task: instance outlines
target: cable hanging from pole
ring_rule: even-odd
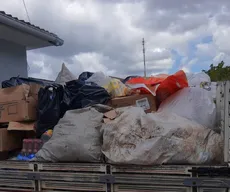
[[[30,19],[26,5],[25,0],[22,0],[23,2],[24,7],[26,12],[28,21],[31,22]]]

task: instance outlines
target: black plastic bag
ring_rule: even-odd
[[[38,94],[38,104],[37,115],[38,119],[36,125],[36,129],[37,137],[40,137],[43,133],[49,129],[53,129],[58,122],[60,118],[62,118],[67,110],[76,109],[87,107],[96,104],[106,104],[110,100],[110,96],[107,91],[103,88],[99,86],[95,85],[86,85],[83,81],[73,80],[74,81],[67,82],[65,87],[55,84],[44,87],[46,88],[41,88]]]
[[[95,73],[89,72],[84,72],[80,74],[78,78],[79,81],[83,81],[84,82],[85,81]]]
[[[63,100],[63,88],[61,85],[57,85],[53,84],[40,89],[38,95],[38,103],[37,116],[36,131],[37,137],[40,137],[43,133],[49,129],[53,129],[54,127],[58,122],[64,112],[61,111],[61,104]]]
[[[95,85],[89,85],[83,83],[83,82],[76,80],[72,80],[74,81],[67,82],[65,87],[64,94],[64,100],[63,102],[67,105],[69,110],[72,109],[77,109],[87,107],[96,104],[107,104],[107,102],[111,99],[109,93],[102,87]]]
[[[24,84],[34,83],[38,84],[42,86],[46,86],[54,83],[52,82],[54,81],[44,80],[33,78],[28,78],[16,77],[12,77],[8,80],[6,80],[2,82],[2,88],[4,88],[16,86]]]

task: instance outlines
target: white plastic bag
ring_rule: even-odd
[[[186,73],[186,78],[187,76],[188,83],[190,87],[200,87],[202,83],[206,82],[210,83],[211,82],[210,78],[206,73],[202,72],[198,73]]]
[[[189,87],[199,87],[204,89],[209,92],[209,93],[212,97],[214,101],[216,98],[216,82],[211,82],[211,80],[209,76],[205,73],[203,72],[199,72],[201,73],[186,73],[186,76],[188,81]]]
[[[160,112],[146,114],[142,108],[132,107],[121,109],[116,109],[119,115],[116,119],[103,125],[102,129],[103,133],[103,142],[102,151],[110,163],[121,164],[155,165],[168,164],[206,164],[215,163],[220,164],[222,161],[223,153],[222,139],[220,135],[211,130],[204,127],[197,123],[172,113]]]
[[[161,104],[158,110],[158,112],[171,112],[188,119],[196,122],[206,127],[211,129],[216,130],[216,107],[211,96],[209,92],[202,88],[194,87],[187,87],[189,88],[184,88],[175,93],[168,98],[163,102]]]

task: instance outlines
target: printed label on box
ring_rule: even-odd
[[[143,108],[145,110],[149,110],[150,109],[150,105],[147,98],[141,98],[143,99],[136,100],[136,106],[139,107]]]

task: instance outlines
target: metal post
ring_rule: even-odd
[[[146,79],[146,68],[145,55],[145,42],[144,37],[142,41],[143,49],[143,55],[144,69],[144,76]]]

